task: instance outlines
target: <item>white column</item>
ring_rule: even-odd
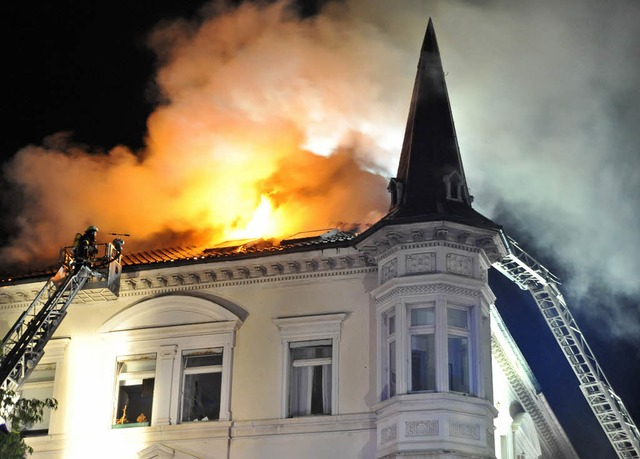
[[[177,413],[177,399],[174,388],[174,370],[176,357],[178,350],[178,345],[162,345],[158,354],[154,393],[152,425],[163,425],[176,424],[178,419],[172,419],[172,414]]]

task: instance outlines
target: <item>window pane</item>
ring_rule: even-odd
[[[332,371],[331,364],[326,361],[332,357],[332,349],[331,340],[321,340],[315,341],[290,343],[290,360],[289,403],[289,416],[295,416],[331,413],[331,399]]]
[[[433,334],[425,334],[421,335],[411,335],[411,388],[412,392],[430,390],[435,390],[435,346]]]
[[[203,421],[216,420],[220,418],[220,410],[222,379],[222,372],[223,348],[215,348],[183,352],[181,422]]]
[[[118,391],[114,424],[118,426],[124,426],[148,425],[152,416],[152,408],[155,377],[155,354],[135,359],[118,361]]]
[[[418,308],[411,308],[411,326],[416,326],[433,325],[435,322],[435,312],[433,307],[422,307]]]
[[[292,360],[299,360],[319,358],[330,358],[332,355],[332,345],[321,345],[323,346],[302,347],[291,349],[291,354]]]
[[[145,358],[138,360],[132,360],[124,361],[120,362],[120,367],[119,374],[124,373],[138,373],[151,371],[155,371],[155,358]]]
[[[191,352],[187,355],[184,356],[184,367],[189,368],[209,366],[218,366],[222,365],[222,348],[218,348],[200,352]]]
[[[395,341],[391,341],[389,344],[388,354],[389,368],[388,382],[389,386],[389,397],[392,397],[396,395],[396,345]]]
[[[331,414],[331,365],[320,365],[314,366],[292,367],[289,403],[289,416],[299,416],[319,414]]]
[[[389,315],[388,318],[388,335],[390,336],[394,334],[395,332],[395,315]]]
[[[154,378],[146,378],[148,379],[136,380],[120,381],[115,424],[120,425],[144,423],[148,424],[151,418],[154,386]]]
[[[449,391],[469,393],[469,365],[468,342],[468,338],[455,336],[450,335],[448,339],[448,357],[449,379]]]
[[[41,382],[48,382],[53,383],[55,376],[56,363],[49,363],[47,364],[38,364],[26,380],[26,384],[30,383]]]
[[[200,421],[215,420],[219,419],[222,376],[221,372],[214,373],[192,374],[188,374],[184,376],[182,413],[181,422]]]
[[[467,310],[452,308],[447,308],[447,315],[448,325],[461,328],[468,329],[468,312]]]

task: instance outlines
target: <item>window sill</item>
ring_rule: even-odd
[[[132,428],[135,427],[145,427],[150,425],[150,423],[148,422],[138,422],[136,423],[116,424],[114,424],[110,427],[113,429]]]

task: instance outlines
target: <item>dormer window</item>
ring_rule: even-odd
[[[400,205],[403,196],[403,185],[402,181],[399,181],[395,178],[391,178],[387,189],[391,195],[391,209],[399,205]]]
[[[444,181],[446,190],[446,198],[453,201],[464,202],[464,183],[460,174],[458,171],[454,171],[444,177]]]

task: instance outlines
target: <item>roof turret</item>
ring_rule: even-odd
[[[389,187],[392,197],[391,209],[384,220],[451,220],[483,226],[498,226],[471,208],[472,198],[469,194],[457,140],[445,81],[445,77],[432,21],[429,21],[421,51],[399,164],[397,176],[391,180]]]

